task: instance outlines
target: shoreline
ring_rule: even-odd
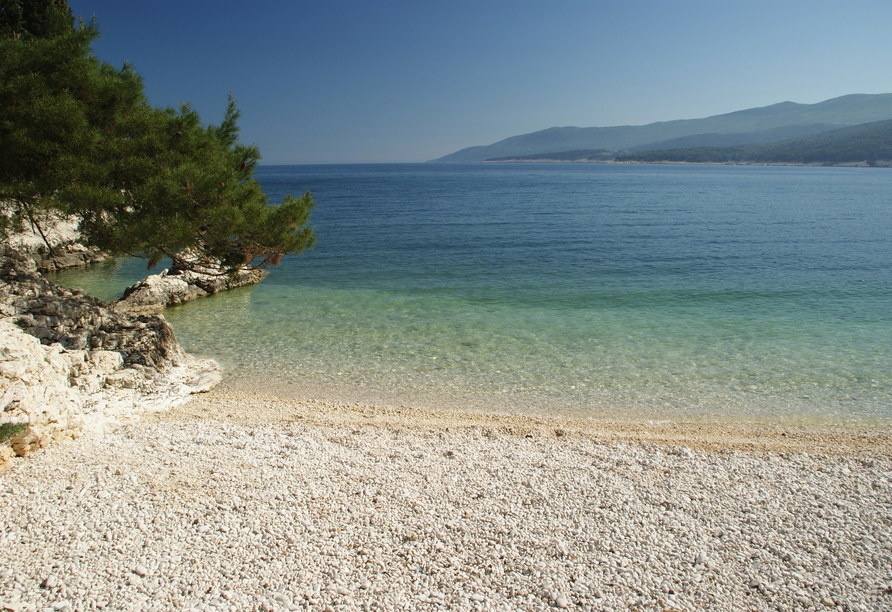
[[[352,392],[325,393],[325,386],[278,388],[267,380],[242,376],[182,406],[107,423],[107,428],[57,443],[14,463],[0,478],[0,548],[0,611],[163,610],[486,610],[768,610],[831,609],[846,611],[892,608],[892,435],[888,424],[846,421],[595,418],[498,414],[461,402],[462,391],[423,401],[417,388],[383,401],[348,401]],[[135,385],[134,371],[90,379],[96,389],[112,380]],[[67,366],[59,368],[61,388],[67,392],[72,380]],[[598,406],[609,417],[611,405]]]
[[[614,422],[437,411],[277,397],[224,384],[174,409],[151,413],[109,432],[53,445],[0,475],[0,503],[15,511],[0,516],[0,551],[8,567],[0,572],[0,608],[24,612],[52,607],[59,610],[387,610],[704,610],[725,611],[822,609],[869,610],[892,605],[892,463],[889,432],[866,429]]]
[[[475,163],[554,163],[583,164],[587,163],[598,164],[626,164],[649,165],[719,165],[732,166],[815,167],[877,168],[892,168],[892,160],[879,160],[872,165],[865,161],[832,163],[814,162],[760,162],[750,161],[728,162],[702,162],[680,161],[627,161],[605,160],[589,160],[585,159],[573,160],[567,160],[543,158],[531,160],[521,159],[487,160]]]
[[[476,389],[473,381],[437,386],[408,382],[396,387],[392,381],[333,380],[334,376],[321,376],[318,382],[312,375],[304,374],[290,377],[265,371],[241,372],[223,363],[226,374],[223,388],[237,392],[264,389],[270,397],[290,400],[328,400],[349,404],[357,403],[378,406],[400,406],[449,413],[496,414],[510,416],[541,416],[586,421],[647,422],[681,422],[701,425],[720,424],[773,424],[789,426],[846,427],[855,426],[892,430],[892,415],[885,405],[865,400],[859,404],[871,407],[854,413],[845,406],[832,406],[822,397],[817,403],[808,398],[779,397],[763,393],[746,398],[742,393],[719,398],[714,391],[704,396],[651,395],[637,391],[623,395],[609,391],[601,394],[574,391],[563,393],[528,391],[497,391],[492,388]]]
[[[562,415],[523,414],[453,405],[447,400],[433,408],[413,406],[411,402],[371,401],[367,399],[334,399],[324,391],[320,393],[285,384],[279,385],[266,381],[251,390],[244,382],[225,379],[210,392],[196,396],[189,402],[171,410],[151,414],[151,419],[206,419],[244,424],[301,422],[325,427],[351,427],[367,425],[385,428],[409,428],[423,430],[489,428],[516,435],[532,432],[549,437],[572,436],[606,441],[624,441],[667,445],[682,444],[708,452],[728,452],[732,451],[785,453],[804,452],[832,455],[859,456],[892,455],[892,423],[862,420],[741,418],[713,419],[708,417],[655,419],[636,416],[600,415],[593,417]]]

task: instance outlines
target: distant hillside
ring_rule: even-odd
[[[432,161],[439,162],[474,162],[500,158],[515,158],[537,154],[587,150],[646,151],[678,147],[711,146],[726,146],[764,143],[824,132],[845,126],[892,119],[892,94],[853,94],[814,104],[802,104],[787,102],[699,119],[668,121],[639,126],[595,127],[586,128],[570,127],[556,127],[528,134],[512,137],[490,145],[467,148]]]
[[[889,165],[892,160],[892,120],[885,120],[835,130],[807,137],[787,140],[777,143],[736,147],[695,147],[656,151],[616,156],[616,162],[637,162],[652,163],[663,162],[686,163],[779,163],[802,164],[842,164],[859,163]]]
[[[526,156],[487,159],[486,162],[530,162],[549,161],[574,162],[611,161],[616,157],[616,152],[603,150],[578,150],[553,153],[537,154]]]
[[[821,124],[801,124],[751,132],[725,134],[721,133],[699,134],[677,138],[662,142],[655,143],[629,148],[633,152],[640,152],[661,149],[671,149],[693,147],[724,147],[775,142],[825,132],[839,128],[839,125]]]

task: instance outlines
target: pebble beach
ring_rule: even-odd
[[[0,609],[12,611],[141,610],[594,610],[689,611],[812,610],[892,610],[892,435],[887,427],[832,424],[617,422],[526,417],[367,405],[278,396],[224,385],[176,409],[151,414],[107,432],[59,443],[16,463],[0,479]]]

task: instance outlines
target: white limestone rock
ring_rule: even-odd
[[[170,367],[164,372],[137,366],[125,367],[121,355],[111,351],[95,351],[90,356],[84,351],[67,351],[57,344],[45,346],[36,338],[27,334],[9,321],[0,319],[0,424],[26,424],[28,429],[0,443],[0,470],[5,468],[13,455],[25,456],[57,440],[78,437],[85,431],[99,432],[135,420],[142,412],[168,409],[183,403],[193,394],[207,391],[217,384],[222,376],[219,366],[211,360],[200,360],[185,356],[179,365]]]
[[[152,275],[126,289],[122,299],[112,304],[113,309],[118,312],[125,312],[131,314],[136,314],[156,312],[168,306],[178,305],[206,295],[205,291],[188,283],[178,276],[169,276],[166,269],[160,274]]]
[[[122,298],[112,304],[112,308],[118,313],[141,314],[158,312],[169,306],[179,305],[204,296],[244,286],[255,284],[263,278],[264,272],[260,270],[242,270],[232,275],[223,273],[219,270],[209,270],[205,272],[189,270],[165,269],[161,273],[149,276],[126,289]]]

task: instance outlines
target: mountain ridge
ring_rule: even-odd
[[[855,164],[888,166],[892,161],[892,119],[841,128],[800,138],[795,138],[772,143],[732,147],[695,147],[661,150],[617,156],[615,162],[662,163],[730,163],[809,164],[834,165]]]
[[[599,149],[643,152],[668,148],[665,143],[685,138],[685,146],[731,146],[745,144],[758,144],[824,132],[844,127],[888,119],[892,119],[892,93],[882,94],[851,94],[812,104],[803,104],[789,101],[697,119],[682,119],[639,125],[582,128],[570,126],[549,128],[535,132],[510,137],[492,144],[468,147],[431,161],[443,163],[481,162],[488,159],[526,156],[536,154]],[[716,135],[725,135],[729,140],[725,143],[717,142]],[[792,130],[792,135],[778,138],[777,134]]]

